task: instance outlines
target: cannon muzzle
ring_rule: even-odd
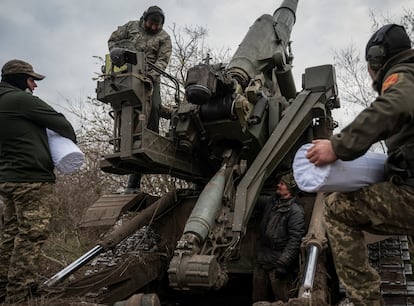
[[[241,84],[245,84],[257,75],[273,69],[276,67],[278,71],[287,70],[286,65],[290,65],[293,57],[288,53],[287,49],[291,33],[296,17],[296,11],[298,0],[284,0],[279,8],[274,12],[273,16],[265,14],[258,18],[250,28],[228,65],[228,69]]]

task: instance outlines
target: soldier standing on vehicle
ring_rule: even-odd
[[[373,86],[379,95],[372,104],[358,115],[353,122],[329,140],[313,140],[314,146],[307,151],[307,158],[317,166],[329,164],[338,159],[349,161],[362,155],[375,143],[383,139],[388,147],[387,174],[387,181],[374,184],[353,192],[345,193],[333,193],[326,198],[325,222],[338,276],[344,286],[353,305],[384,305],[380,290],[380,277],[376,270],[370,266],[363,231],[384,235],[398,235],[403,234],[414,235],[414,117],[414,52],[411,48],[411,42],[403,26],[389,23],[376,31],[369,40],[366,47],[366,59],[368,63],[368,71],[373,81]]]
[[[114,48],[124,48],[133,51],[144,52],[147,60],[160,69],[164,71],[169,63],[172,51],[172,45],[170,36],[163,28],[165,17],[163,10],[157,6],[150,6],[143,14],[140,20],[136,20],[130,21],[113,32],[108,41],[108,46],[110,51]],[[162,112],[162,108],[160,92],[160,74],[150,68],[148,76],[153,83],[153,90],[151,108],[147,124],[148,129],[159,133],[159,117]],[[140,188],[140,183],[141,175],[134,174],[129,177],[126,193],[131,193]]]
[[[52,205],[58,205],[57,200],[53,193],[53,185],[56,179],[54,172],[54,165],[50,154],[46,129],[52,130],[76,142],[76,135],[71,125],[63,115],[59,113],[39,98],[32,95],[33,90],[37,87],[36,81],[42,80],[44,76],[34,72],[33,68],[29,63],[19,60],[10,60],[2,67],[2,79],[0,83],[0,194],[4,203],[4,223],[0,231],[0,300],[9,303],[18,303],[37,293],[39,262],[41,248],[49,235],[49,226],[51,215],[50,209]]]
[[[287,301],[291,292],[295,286],[295,279],[297,272],[297,267],[300,249],[301,241],[305,231],[305,216],[303,208],[296,200],[294,196],[297,190],[297,186],[292,174],[289,173],[282,176],[276,188],[276,196],[260,196],[256,204],[256,208],[260,211],[261,215],[258,239],[256,247],[256,262],[253,274],[253,292],[252,297],[253,303],[261,301],[275,301],[280,300]]]

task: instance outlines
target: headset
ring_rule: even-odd
[[[145,10],[144,12],[142,18],[143,16],[143,20],[146,20],[149,15],[153,13],[158,13],[162,16],[163,22],[162,20],[163,25],[165,20],[165,15],[163,11],[160,7],[156,6],[152,6]]]
[[[377,31],[374,35],[375,35],[370,43],[374,45],[369,48],[367,52],[367,60],[370,66],[373,70],[377,71],[383,66],[387,59],[387,50],[384,45],[385,37],[388,31],[392,28],[399,25],[393,24],[388,24]]]

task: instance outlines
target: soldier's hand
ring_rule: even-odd
[[[310,148],[308,150],[306,156],[309,160],[311,162],[315,164],[315,166],[321,166],[326,165],[332,163],[338,159],[333,149],[331,141],[326,139],[318,139],[311,141],[314,145]]]
[[[165,119],[171,119],[171,117],[173,110],[171,107],[166,107],[168,106],[161,105],[160,114],[161,117]]]
[[[284,266],[278,265],[277,267],[276,265],[275,272],[275,277],[278,278],[283,278],[288,272],[286,268]]]
[[[160,74],[154,71],[150,71],[149,73],[148,71],[148,76],[151,80],[153,82],[157,81],[159,79],[160,75]]]

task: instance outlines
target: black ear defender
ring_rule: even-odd
[[[367,60],[372,70],[379,71],[386,61],[387,57],[385,48],[381,45],[375,45],[369,48],[367,56]]]
[[[377,70],[381,69],[387,60],[400,52],[411,48],[411,42],[403,26],[395,24],[387,24],[375,32],[371,37],[367,44],[366,49],[366,59],[372,69],[377,71]]]
[[[377,31],[373,35],[368,43],[366,55],[366,59],[373,70],[378,71],[383,65],[387,59],[387,52],[386,47],[384,44],[386,35],[389,30],[393,27],[398,25],[392,24],[384,26]]]

